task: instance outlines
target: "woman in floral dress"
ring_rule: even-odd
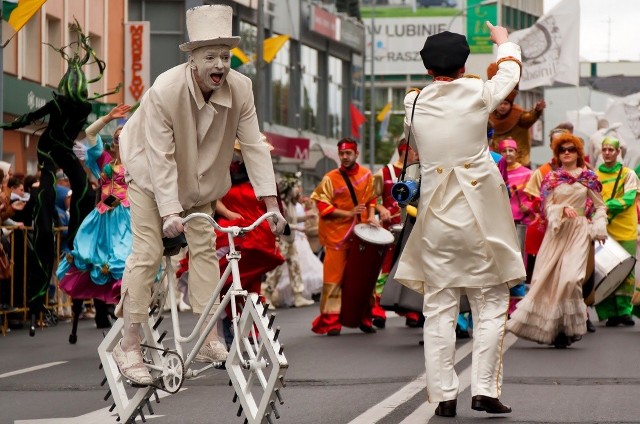
[[[586,307],[583,300],[582,287],[585,277],[590,246],[593,240],[604,242],[607,236],[606,228],[607,220],[606,208],[600,194],[601,185],[594,172],[584,167],[583,141],[572,134],[566,133],[555,139],[552,144],[554,155],[560,167],[546,176],[542,183],[541,194],[543,212],[547,221],[545,236],[538,255],[532,278],[531,289],[518,305],[507,325],[508,330],[522,338],[559,347],[565,347],[578,340],[586,333]]]

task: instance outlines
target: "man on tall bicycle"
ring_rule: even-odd
[[[211,214],[216,201],[226,193],[230,186],[229,166],[232,160],[235,137],[240,140],[244,160],[257,197],[264,200],[268,211],[277,213],[269,225],[273,233],[282,235],[286,223],[278,208],[275,179],[270,154],[261,139],[255,108],[251,80],[230,68],[230,49],[238,45],[240,37],[232,36],[232,7],[220,5],[204,5],[186,11],[186,22],[190,41],[180,45],[181,50],[189,53],[188,62],[177,66],[160,75],[144,96],[139,107],[124,127],[120,136],[122,161],[127,170],[133,239],[132,254],[128,257],[122,283],[121,300],[116,309],[116,314],[124,319],[124,336],[113,350],[113,357],[122,375],[136,385],[150,385],[153,379],[144,364],[140,349],[140,328],[148,319],[152,285],[163,255],[162,237],[174,238],[184,233],[189,244],[190,262],[189,296],[194,313],[201,314],[221,276],[215,253],[215,238],[211,224],[196,220],[183,227],[181,216],[196,212]],[[212,330],[195,360],[210,362],[226,361],[227,352],[216,331]]]

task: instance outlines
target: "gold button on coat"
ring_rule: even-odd
[[[476,180],[472,180],[471,183],[472,186],[476,186],[478,182]]]
[[[471,164],[467,163],[465,163],[464,166],[467,170],[468,169],[471,167]]]
[[[443,172],[443,169],[439,167],[436,169],[436,172],[440,174],[441,173]]]

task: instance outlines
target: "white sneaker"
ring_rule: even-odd
[[[228,354],[226,348],[222,342],[218,341],[211,341],[204,344],[199,351],[195,358],[195,361],[200,362],[210,363],[217,362],[225,362],[227,358]]]
[[[295,294],[294,297],[294,307],[301,307],[313,305],[315,303],[313,300],[304,298],[301,294]]]
[[[122,376],[131,381],[133,384],[145,386],[152,384],[153,380],[147,368],[144,364],[141,352],[137,349],[133,351],[124,352],[121,347],[121,342],[117,343],[112,352],[112,356]]]

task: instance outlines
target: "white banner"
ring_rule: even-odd
[[[133,105],[140,101],[144,93],[149,87],[151,83],[150,78],[150,22],[146,21],[125,23],[124,79],[125,104]]]
[[[552,85],[556,81],[578,86],[579,80],[579,52],[580,12],[579,1],[573,0],[563,0],[537,21],[532,27],[511,33],[508,39],[522,46],[522,74],[520,82],[520,90],[527,90],[535,87]]]
[[[627,153],[624,159],[625,165],[635,168],[640,164],[640,93],[635,93],[615,101],[607,110],[605,115],[611,127],[620,126],[615,130],[624,141],[627,146]]]
[[[432,17],[376,18],[374,32],[374,71],[376,75],[390,75],[427,74],[419,53],[423,47],[427,37],[447,30],[458,33],[464,34],[463,25],[464,20],[456,16],[436,16]],[[366,29],[366,74],[371,75],[371,45],[372,19],[363,19]]]

